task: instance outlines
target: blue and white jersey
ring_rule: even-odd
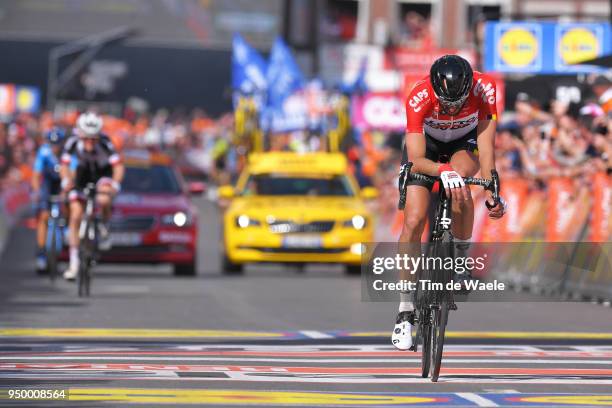
[[[59,158],[53,152],[53,150],[49,144],[44,144],[39,147],[37,152],[33,168],[34,172],[40,174],[42,177],[42,188],[48,191],[54,191],[58,189],[60,184],[60,166],[61,164]],[[70,163],[70,169],[72,170],[76,169],[77,165],[76,158],[73,158]]]

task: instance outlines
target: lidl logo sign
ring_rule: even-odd
[[[536,71],[540,69],[541,65],[541,30],[539,26],[526,24],[524,25],[509,25],[499,24],[496,28],[496,53],[495,64],[498,71]]]
[[[595,58],[600,55],[603,47],[603,31],[597,26],[558,25],[556,35],[557,57],[555,61],[556,68],[561,70],[565,68],[569,65],[575,64],[590,59]]]

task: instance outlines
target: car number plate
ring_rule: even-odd
[[[142,243],[142,238],[141,234],[137,233],[111,233],[110,238],[113,246],[136,246]]]
[[[322,243],[321,237],[318,235],[288,235],[283,238],[283,247],[292,248],[320,248]]]

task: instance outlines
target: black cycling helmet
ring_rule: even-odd
[[[430,70],[430,79],[434,92],[440,103],[443,112],[451,115],[458,113],[468,96],[473,82],[473,71],[468,61],[457,55],[445,55],[434,62]]]

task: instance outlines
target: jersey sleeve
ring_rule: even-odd
[[[115,147],[112,141],[109,137],[104,135],[103,137],[102,135],[100,142],[109,155],[109,160],[110,164],[114,166],[115,165],[120,163],[121,161],[121,157],[115,148]]]
[[[428,89],[426,80],[417,82],[407,97],[405,104],[407,123],[406,129],[407,133],[423,133],[423,122],[426,114],[431,106],[431,93]]]
[[[33,171],[37,173],[41,173],[43,171],[44,167],[45,157],[45,152],[46,148],[44,145],[38,148],[36,155],[33,167]]]
[[[76,171],[78,167],[78,159],[76,155],[72,155],[70,159],[69,168],[72,171]]]
[[[479,106],[479,114],[478,119],[482,121],[487,120],[497,120],[497,94],[496,83],[492,78],[483,75],[480,79],[476,86],[477,91],[477,95],[480,99]]]
[[[64,148],[61,155],[61,160],[62,164],[69,165],[71,164],[72,156],[75,154],[76,150],[76,146],[78,141],[78,139],[75,135],[67,140],[64,146]]]

